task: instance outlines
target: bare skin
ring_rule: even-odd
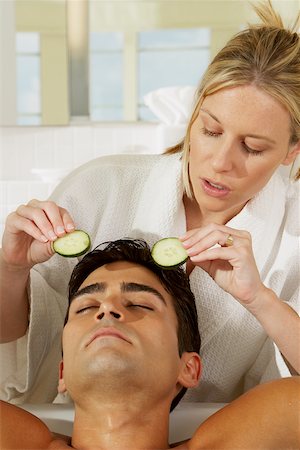
[[[112,450],[169,449],[168,437],[170,404],[182,387],[191,388],[197,385],[200,377],[201,365],[199,355],[194,352],[178,353],[177,319],[172,298],[155,274],[145,267],[125,261],[119,261],[102,266],[90,273],[73,296],[63,334],[63,360],[60,366],[59,392],[68,392],[74,400],[75,418],[71,442],[55,437],[40,420],[15,406],[1,402],[1,449],[60,449],[67,448]],[[259,386],[245,394],[212,416],[201,425],[189,441],[180,444],[176,447],[183,450],[219,449],[262,449],[267,450],[298,449],[300,442],[299,418],[300,396],[300,377],[279,380]]]
[[[173,447],[183,450],[254,450],[280,450],[284,449],[295,450],[299,449],[300,443],[300,428],[299,421],[300,399],[300,381],[299,377],[278,380],[256,387],[210,417],[200,426],[190,440]],[[93,445],[79,447],[70,445],[70,440],[55,437],[41,421],[29,413],[13,405],[1,402],[1,436],[0,445],[2,449],[10,450],[15,449],[56,449],[75,448],[95,450],[101,450],[114,449],[125,450],[124,446],[106,446],[94,441]],[[170,448],[170,446],[149,446],[137,447],[134,437],[130,449],[135,450],[145,449],[160,450]],[[158,430],[154,426],[151,431],[155,436]],[[135,418],[131,419],[135,422],[131,425],[136,429]],[[148,435],[151,430],[147,429]]]
[[[300,373],[300,359],[297,343],[300,338],[300,319],[297,314],[262,283],[252,250],[251,237],[248,232],[227,227],[226,223],[242,209],[248,201],[262,189],[279,166],[291,164],[300,151],[300,142],[290,144],[290,117],[286,109],[275,99],[254,86],[250,85],[221,90],[205,98],[199,114],[191,129],[190,144],[190,177],[195,199],[183,198],[186,215],[187,232],[181,239],[189,255],[188,273],[197,265],[205,269],[220,287],[229,293],[257,318],[270,338],[275,342],[284,357],[296,373]],[[27,288],[30,269],[36,264],[48,260],[52,255],[50,242],[74,229],[75,224],[69,212],[52,202],[33,200],[27,205],[22,205],[7,218],[0,257],[1,277],[0,289],[1,313],[1,342],[9,342],[24,335],[28,327],[28,307]],[[223,245],[230,233],[234,239],[234,245],[228,248]],[[220,189],[210,186],[208,181],[218,185]],[[219,248],[209,249],[215,244],[220,244]]]
[[[42,208],[40,208],[41,201],[33,200],[26,205],[22,205],[14,212],[8,216],[0,250],[0,286],[1,314],[0,339],[1,343],[13,341],[23,336],[28,328],[28,318],[29,306],[27,290],[30,274],[30,270],[35,264],[47,261],[53,254],[50,243],[58,237],[66,234],[66,230],[70,231],[74,230],[74,224],[68,212],[51,202],[42,202]],[[55,225],[56,233],[52,230]]]
[[[298,348],[300,337],[300,319],[297,313],[262,283],[252,248],[251,236],[247,231],[234,229],[225,224],[245,206],[245,204],[263,188],[279,165],[290,165],[300,150],[300,143],[290,144],[290,119],[288,111],[276,100],[253,85],[249,85],[222,90],[205,98],[197,118],[191,127],[189,173],[195,199],[184,198],[187,226],[187,233],[180,238],[190,257],[187,268],[189,274],[196,265],[205,270],[221,288],[228,292],[250,312],[255,316],[271,339],[275,342],[283,355],[295,372],[300,374],[300,356]],[[233,245],[229,247],[225,246],[226,240],[230,234],[233,239]],[[219,185],[219,190],[209,184]]]

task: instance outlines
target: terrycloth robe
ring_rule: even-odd
[[[151,245],[159,238],[184,234],[186,227],[185,214],[182,199],[181,154],[169,155],[116,155],[98,158],[75,170],[58,186],[51,197],[57,204],[66,208],[75,220],[76,227],[85,230],[90,234],[93,247],[105,241],[126,237],[143,238]],[[289,371],[280,353],[257,320],[233,298],[218,287],[206,272],[196,267],[190,275],[191,286],[195,295],[199,317],[199,327],[202,339],[201,355],[203,363],[203,372],[199,387],[186,393],[185,401],[228,402],[253,386],[263,381],[289,375]],[[79,259],[70,259],[55,255],[48,262],[34,267],[28,289],[30,296],[30,326],[26,335],[18,341],[1,346],[1,397],[15,403],[28,402],[51,402],[57,396],[58,364],[61,357],[61,334],[67,307],[67,285],[72,269]],[[248,230],[252,236],[254,253],[262,281],[276,292],[278,296],[299,312],[299,190],[296,185],[292,186],[277,172],[262,191],[245,206],[241,212],[228,223],[229,227]]]

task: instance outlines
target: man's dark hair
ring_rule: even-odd
[[[178,326],[177,330],[179,355],[181,356],[183,352],[195,352],[199,353],[201,342],[198,326],[198,321],[194,295],[191,290],[188,277],[181,268],[171,269],[164,269],[155,264],[151,256],[151,252],[147,243],[143,240],[123,239],[114,241],[105,242],[84,256],[84,257],[75,267],[71,276],[69,284],[69,306],[72,299],[88,275],[103,265],[119,261],[126,261],[141,265],[147,268],[157,276],[166,290],[172,297],[174,308],[177,316]],[[184,395],[187,389],[184,386],[173,400],[171,406],[171,412]]]

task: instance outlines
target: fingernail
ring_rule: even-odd
[[[65,230],[62,226],[58,226],[57,228],[57,232],[58,234],[62,234],[66,231]]]
[[[47,241],[48,243],[48,238],[46,236],[42,235],[41,234],[40,238],[42,241],[46,243]]]
[[[48,232],[48,235],[51,240],[55,240],[57,237],[55,233],[51,230],[51,231]]]
[[[67,230],[73,230],[74,229],[74,225],[70,224],[67,224],[66,226]]]

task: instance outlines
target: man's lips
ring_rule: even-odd
[[[104,328],[100,328],[93,333],[89,338],[87,342],[86,347],[92,342],[96,339],[104,337],[112,337],[120,339],[125,341],[131,344],[131,342],[127,336],[126,336],[121,332],[115,328],[113,327],[102,327]]]

